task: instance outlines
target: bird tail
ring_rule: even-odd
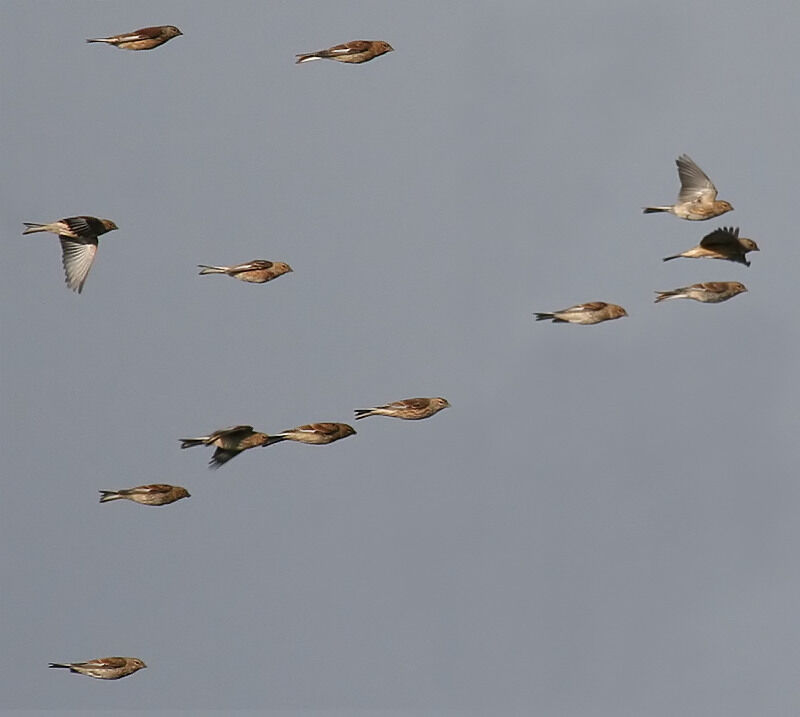
[[[297,59],[295,64],[301,64],[303,63],[321,59],[321,57],[316,53],[308,53],[304,54],[300,54],[296,55]]]
[[[96,42],[113,44],[114,40],[107,38],[95,38],[93,39],[86,39],[87,44],[88,43],[98,43]]]
[[[664,262],[683,257],[682,253],[677,255],[670,256],[663,258]]]
[[[648,206],[643,208],[643,213],[645,214],[661,212],[669,212],[672,208],[668,206]]]
[[[49,663],[48,666],[50,668],[60,668],[71,669],[71,665],[67,664],[59,663]]]
[[[200,438],[185,438],[179,439],[181,442],[181,449],[183,449],[200,445],[205,445],[207,439],[204,437]]]
[[[658,303],[665,300],[678,297],[681,293],[678,291],[656,291],[657,296],[653,303]]]
[[[372,409],[355,409],[354,414],[355,412],[355,419],[357,420],[365,418],[376,414],[374,414]]]
[[[112,491],[100,490],[101,496],[98,502],[102,503],[120,499],[124,498],[118,492]]]
[[[198,275],[215,274],[223,274],[227,272],[227,268],[223,267],[203,265],[198,265],[198,268],[202,268]]]
[[[38,232],[43,232],[47,231],[47,226],[49,225],[39,223],[23,222],[23,223],[26,228],[23,232],[23,235]]]
[[[551,319],[555,320],[555,316],[553,313],[543,312],[538,312],[534,314],[536,319],[534,320],[539,321]]]
[[[278,434],[279,435],[269,436],[263,445],[266,447],[274,444],[280,442],[287,440],[285,436]]]

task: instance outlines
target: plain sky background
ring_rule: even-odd
[[[800,483],[798,479],[798,252],[797,229],[800,7],[794,2],[496,1],[279,2],[3,0],[0,52],[2,420],[0,707],[120,715],[126,710],[250,710],[288,716],[509,714],[563,717],[796,715],[800,709]],[[270,433],[315,420],[352,421],[352,409],[406,397],[447,396],[453,407],[422,423],[375,418],[357,422],[358,435],[323,448],[287,443],[245,453],[215,473],[206,469],[211,449],[179,450],[177,439],[244,422]],[[53,235],[21,236],[23,220],[46,222],[78,213],[114,219],[121,229],[101,238],[97,258],[80,297],[64,286],[58,242]],[[679,187],[674,159],[686,151],[710,176],[736,211],[706,223],[640,214],[642,204],[674,202]],[[660,259],[691,247],[717,226],[737,226],[762,247],[750,268],[718,261]],[[294,54],[360,38],[388,40],[397,51],[358,67],[324,61],[295,67]],[[110,655],[141,656],[150,668],[120,682],[103,682],[47,669],[46,664]],[[591,327],[535,323],[531,314],[592,300],[620,302],[631,317]],[[163,508],[97,503],[98,491],[154,482],[184,485],[193,497]],[[261,286],[197,274],[196,263],[233,264],[257,258],[288,261],[295,272]],[[683,300],[653,305],[653,291],[713,280],[742,280],[751,291],[716,307]],[[185,33],[157,50],[134,54],[83,40],[168,22]]]

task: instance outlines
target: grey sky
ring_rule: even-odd
[[[4,0],[0,74],[2,412],[0,707],[10,710],[248,710],[335,715],[541,714],[562,717],[791,715],[800,710],[800,530],[797,470],[798,254],[796,237],[799,7],[793,2],[387,2],[52,2]],[[244,422],[270,433],[315,420],[352,421],[352,409],[410,396],[447,396],[453,407],[422,423],[373,418],[357,423],[358,435],[325,448],[286,444],[247,452],[215,473],[206,470],[210,450],[179,451],[177,439]],[[21,236],[23,221],[50,221],[77,213],[112,218],[121,229],[103,237],[82,296],[66,290],[55,236]],[[673,202],[679,187],[673,159],[690,153],[736,209],[715,222],[641,215],[642,204]],[[660,259],[688,248],[716,226],[737,226],[761,245],[749,268],[725,262]],[[323,62],[294,66],[293,54],[359,38],[388,40],[397,51],[360,67]],[[106,683],[46,669],[47,663],[120,654],[142,657],[150,668],[122,681]],[[531,314],[590,300],[620,302],[631,317],[593,327],[536,325]],[[288,261],[295,272],[261,287],[196,274],[196,264],[236,263],[256,258]],[[163,508],[97,503],[97,491],[154,482],[184,485],[193,497]],[[653,305],[653,291],[713,280],[743,280],[750,292],[715,307],[682,300]],[[166,22],[185,32],[158,50],[131,54],[82,40]]]

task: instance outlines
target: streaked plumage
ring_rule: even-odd
[[[392,46],[383,41],[357,40],[333,46],[327,49],[309,53],[297,54],[296,64],[322,59],[329,59],[345,63],[358,64],[366,62],[386,53],[393,51]]]
[[[753,251],[759,251],[757,244],[751,239],[739,236],[739,228],[730,228],[724,227],[715,230],[704,237],[698,245],[682,253],[664,258],[663,261],[667,261],[682,257],[691,258],[710,258],[728,260],[750,266],[750,261],[745,258],[746,253]]]
[[[141,659],[129,657],[108,657],[90,660],[85,662],[67,663],[49,663],[48,668],[63,668],[68,669],[72,672],[98,679],[115,680],[130,675],[139,670],[148,667]]]
[[[286,440],[294,441],[314,445],[321,445],[328,444],[356,433],[355,429],[347,424],[331,422],[322,422],[318,423],[307,424],[275,434],[269,435],[268,445]]]
[[[678,299],[682,298],[689,299],[704,303],[720,303],[748,290],[741,282],[707,282],[699,283],[669,291],[657,291],[656,303],[669,299]]]
[[[139,486],[133,488],[114,491],[100,490],[101,496],[99,502],[102,503],[116,500],[125,499],[144,505],[159,506],[169,504],[190,496],[187,490],[180,486],[174,486],[166,484],[152,484]]]
[[[224,274],[248,283],[265,283],[293,270],[286,262],[275,262],[264,260],[254,260],[249,262],[233,266],[222,266],[198,265],[201,270],[199,275],[218,274]]]
[[[171,25],[141,28],[132,32],[103,38],[86,39],[86,43],[103,43],[112,45],[120,49],[129,50],[147,50],[156,48],[173,38],[184,34],[176,27]]]
[[[77,216],[64,218],[48,224],[25,222],[25,229],[22,235],[40,232],[50,232],[58,235],[62,249],[62,262],[65,272],[67,286],[74,291],[81,292],[96,255],[98,244],[98,236],[119,228],[113,221],[89,216]]]
[[[206,436],[195,438],[181,438],[181,449],[201,445],[215,446],[216,450],[209,463],[210,468],[215,469],[220,467],[243,451],[251,448],[269,445],[272,441],[269,435],[254,431],[252,426],[241,425],[218,430]]]
[[[677,202],[673,205],[643,207],[643,213],[668,212],[680,218],[694,221],[711,219],[724,213],[733,210],[733,206],[726,201],[716,199],[717,195],[717,189],[706,174],[700,169],[688,155],[684,154],[676,160],[681,186]]]
[[[536,321],[551,319],[553,323],[571,323],[589,325],[619,318],[628,315],[625,309],[621,306],[600,301],[598,301],[575,305],[555,312],[535,312]]]
[[[426,398],[420,397],[404,399],[367,409],[355,409],[355,416],[356,420],[378,415],[398,418],[406,420],[418,420],[427,418],[450,406],[449,402],[443,397]]]

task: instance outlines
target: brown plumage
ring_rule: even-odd
[[[733,206],[729,202],[717,199],[717,189],[706,174],[694,162],[688,155],[684,154],[676,160],[681,186],[677,202],[673,205],[643,207],[643,213],[667,212],[683,219],[696,221],[710,219],[732,210]]]
[[[243,451],[251,448],[269,445],[272,441],[271,437],[266,434],[254,431],[252,426],[240,425],[216,431],[206,436],[195,438],[181,438],[181,449],[201,445],[215,446],[216,450],[209,463],[210,468],[215,469],[220,467]]]
[[[39,232],[50,232],[58,235],[62,249],[62,262],[65,272],[65,282],[69,288],[80,293],[93,263],[98,247],[98,236],[119,228],[113,221],[89,216],[66,217],[48,224],[24,222],[25,228],[23,235]]]
[[[667,261],[682,257],[691,258],[710,258],[728,260],[750,266],[750,261],[745,258],[746,253],[753,251],[759,251],[757,244],[751,239],[739,236],[739,227],[732,228],[722,227],[704,236],[699,245],[677,255],[666,257],[662,261]]]
[[[621,306],[600,301],[596,301],[572,306],[565,309],[553,312],[535,312],[536,321],[551,319],[553,323],[571,323],[589,325],[619,318],[628,315],[625,309]]]
[[[218,274],[224,274],[248,283],[265,283],[293,270],[286,262],[273,262],[265,260],[254,260],[249,262],[233,266],[220,266],[198,265],[201,270],[199,275]]]
[[[132,674],[137,671],[147,666],[140,658],[124,657],[105,657],[84,662],[68,663],[49,663],[48,667],[68,669],[72,672],[98,679],[115,680]]]
[[[173,38],[184,34],[176,27],[171,25],[141,28],[132,32],[103,38],[86,39],[86,43],[103,43],[115,46],[120,49],[137,51],[142,50],[149,50],[158,47]]]
[[[656,303],[669,299],[677,299],[681,298],[690,299],[703,303],[720,303],[748,290],[741,282],[707,282],[699,283],[669,291],[657,291]]]
[[[190,496],[187,490],[180,486],[174,486],[166,484],[151,484],[115,491],[101,490],[100,503],[123,499],[129,500],[143,505],[160,506],[169,504]]]
[[[355,416],[356,420],[378,415],[398,418],[406,420],[418,420],[427,418],[450,406],[449,402],[443,397],[425,398],[420,397],[404,399],[367,409],[355,409]]]
[[[386,41],[357,40],[333,46],[327,49],[309,53],[297,54],[296,64],[322,59],[328,59],[345,63],[358,64],[366,62],[394,50]]]
[[[269,436],[267,445],[287,440],[313,445],[322,445],[327,444],[357,433],[350,425],[332,422],[319,422],[321,423],[306,424]]]

